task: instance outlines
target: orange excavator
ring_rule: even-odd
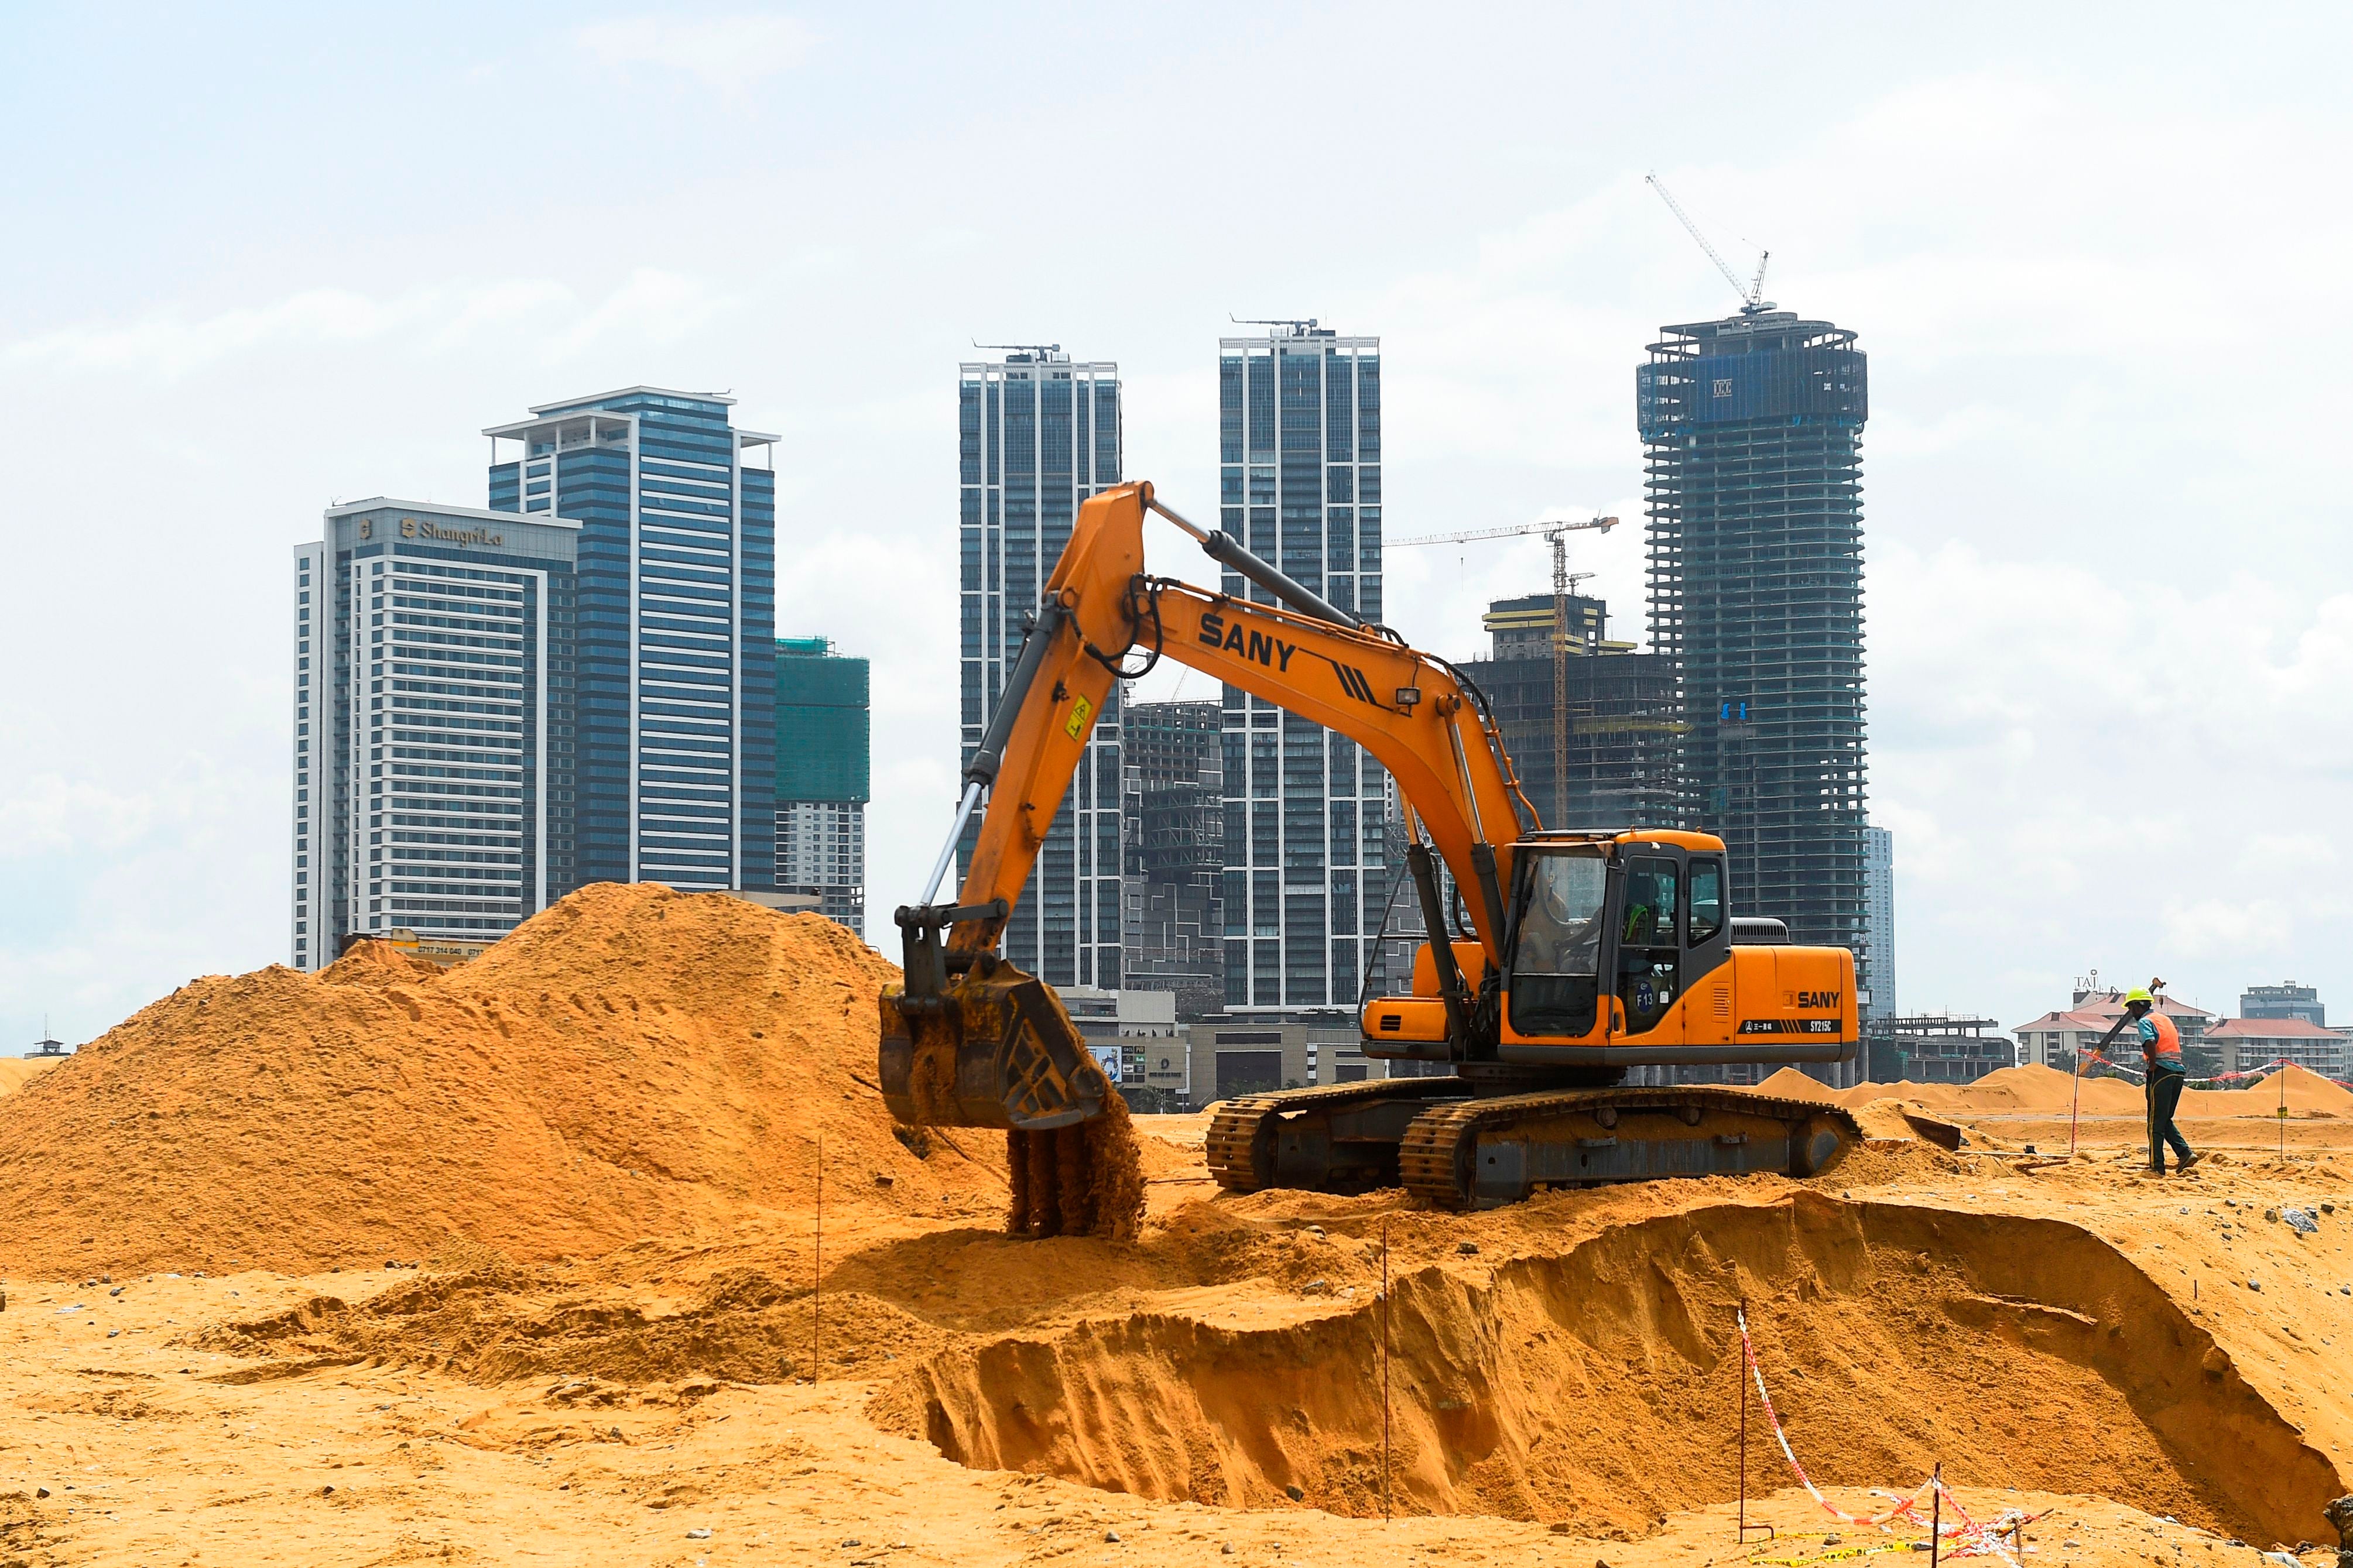
[[[1630,1067],[1850,1061],[1859,1040],[1852,954],[1844,948],[1791,946],[1778,921],[1733,917],[1725,846],[1713,835],[1662,827],[1546,828],[1523,791],[1483,697],[1463,673],[1326,601],[1224,532],[1197,528],[1134,482],[1085,500],[977,752],[923,903],[899,908],[905,980],[881,997],[881,1084],[902,1123],[1007,1129],[1021,1231],[1085,1230],[1100,1124],[1117,1096],[1050,988],[995,955],[1005,926],[1125,658],[1166,657],[1326,727],[1362,746],[1394,777],[1409,847],[1404,857],[1427,930],[1408,995],[1372,998],[1360,1011],[1365,1054],[1410,1068],[1408,1075],[1250,1096],[1219,1106],[1206,1139],[1211,1173],[1229,1192],[1286,1187],[1347,1193],[1398,1184],[1447,1209],[1498,1206],[1546,1187],[1749,1171],[1812,1174],[1860,1139],[1853,1119],[1837,1108],[1703,1085],[1620,1086]],[[1182,530],[1258,593],[1240,598],[1145,573],[1143,525],[1153,512]],[[934,902],[974,812],[981,818],[956,901]]]

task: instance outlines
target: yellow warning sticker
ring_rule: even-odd
[[[1072,709],[1064,727],[1069,739],[1077,740],[1083,738],[1093,711],[1092,704],[1082,695],[1075,699]]]

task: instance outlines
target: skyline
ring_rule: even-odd
[[[480,17],[380,40],[332,24],[300,46],[232,23],[216,37],[161,16],[136,37],[100,21],[32,17],[39,43],[0,68],[15,144],[41,151],[0,177],[0,212],[63,240],[0,259],[0,390],[18,455],[0,627],[10,667],[30,673],[0,700],[20,764],[0,782],[0,1026],[82,1040],[195,975],[280,957],[286,550],[332,500],[392,495],[479,505],[481,447],[466,433],[579,387],[653,384],[743,399],[743,423],[781,434],[779,632],[828,637],[877,661],[871,888],[880,908],[909,899],[944,828],[954,779],[954,519],[943,501],[955,409],[939,389],[970,340],[1035,336],[1118,361],[1128,401],[1126,472],[1199,517],[1212,508],[1215,384],[1202,367],[1225,318],[1296,311],[1379,334],[1388,363],[1388,504],[1398,533],[1514,523],[1558,508],[1641,516],[1630,361],[1662,323],[1728,313],[1736,300],[1641,181],[1654,167],[1737,265],[1744,236],[1775,252],[1770,294],[1785,306],[1855,327],[1872,344],[1875,416],[1866,450],[1873,817],[1897,837],[1906,1007],[1982,1008],[2010,1023],[2046,1011],[2074,973],[2168,974],[2179,994],[2225,1012],[2241,986],[2296,976],[2340,998],[2353,910],[2333,886],[2353,840],[2333,805],[2353,765],[2330,714],[2353,674],[2353,531],[2334,482],[2330,370],[2352,333],[2332,309],[2345,219],[2302,193],[2324,189],[2347,114],[2322,78],[2344,24],[2256,19],[2233,50],[2160,17],[2127,37],[2094,16],[1992,14],[1776,27],[1670,9],[1641,21],[1510,18],[1526,47],[1500,58],[1493,28],[1427,38],[1388,13],[1342,39],[1271,16],[1192,43],[1148,19],[1103,22],[1064,39],[1063,69],[1085,87],[1053,116],[990,104],[979,112],[999,139],[1036,151],[1086,115],[1108,123],[1072,152],[1083,185],[1150,194],[1139,232],[1041,267],[1000,243],[1020,232],[955,186],[971,108],[951,116],[924,95],[1018,53],[945,12],[894,74],[877,64],[905,31],[847,19],[718,58],[696,21]],[[1199,220],[1232,202],[1193,167],[1230,156],[1238,73],[1255,54],[1319,48],[1336,68],[1399,77],[1393,98],[1310,110],[1266,105],[1260,138],[1304,149],[1331,112],[1358,142],[1377,215],[1345,254],[1244,254]],[[1388,564],[1391,618],[1450,657],[1476,649],[1487,600],[1541,589],[1541,546],[1404,552]],[[538,116],[578,122],[577,152],[629,171],[690,151],[734,152],[677,192],[516,190],[482,145],[520,146]],[[1612,70],[1706,26],[1721,47],[1692,64],[1694,99],[1725,99],[1671,131]],[[1725,84],[1800,55],[1880,85],[1839,103]],[[1638,530],[1576,551],[1630,630],[1640,604]],[[342,86],[381,74],[409,77],[434,113],[352,116]],[[1588,92],[1573,134],[1527,86],[1543,59],[1578,58]],[[1187,129],[1103,103],[1135,57]],[[709,205],[691,256],[656,237],[697,200],[765,190],[775,201]],[[113,563],[107,618],[59,590],[89,573],[94,539]],[[613,240],[577,244],[586,203],[614,204]],[[176,133],[195,89],[239,106]],[[2038,17],[2031,58],[2002,43],[2002,15]],[[1200,563],[1156,538],[1155,563],[1198,580]],[[680,122],[631,145],[637,120],[675,109]],[[902,117],[871,152],[855,144],[881,117]]]

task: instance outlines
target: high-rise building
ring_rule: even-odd
[[[1117,367],[1105,362],[1074,362],[1054,346],[1009,353],[1002,362],[963,363],[959,372],[960,501],[961,759],[967,763],[980,742],[1082,500],[1122,480],[1122,417]],[[1119,701],[1116,687],[1096,717],[1090,742],[1006,929],[1003,950],[1008,960],[1053,984],[1120,988],[1122,929]],[[977,827],[967,829],[962,858],[966,858]]]
[[[818,897],[820,913],[864,935],[865,805],[870,798],[871,724],[869,660],[839,655],[828,638],[777,638],[776,659],[776,885],[779,890]]]
[[[2242,994],[2240,1012],[2242,1018],[2269,1020],[2301,1019],[2319,1027],[2327,1027],[2325,1006],[2316,988],[2290,980],[2277,985],[2252,985]]]
[[[490,504],[494,510],[579,521],[578,736],[580,880],[658,880],[688,891],[775,886],[774,698],[775,472],[745,464],[750,452],[773,448],[776,437],[731,427],[729,397],[638,387],[533,407],[530,419],[491,427]],[[502,443],[520,449],[502,462]]]
[[[1226,994],[1228,1007],[1291,1009],[1354,1005],[1362,981],[1360,944],[1377,930],[1388,890],[1384,847],[1384,775],[1371,757],[1347,740],[1230,686],[1224,692]],[[1221,526],[1259,555],[1340,607],[1377,622],[1383,616],[1379,339],[1340,335],[1309,321],[1277,326],[1266,336],[1220,339]],[[1221,580],[1226,594],[1268,603],[1272,595],[1229,572]]]
[[[1128,988],[1174,993],[1177,1017],[1190,1022],[1207,1017],[1223,1005],[1223,708],[1219,701],[1124,703],[1121,746],[1125,784],[1123,971]]]
[[[1867,826],[1863,828],[1865,921],[1862,944],[1858,951],[1858,985],[1871,1000],[1862,1004],[1861,1012],[1865,1021],[1891,1017],[1897,1015],[1892,832],[1884,827]]]
[[[379,499],[329,509],[322,539],[294,550],[291,963],[314,972],[335,960],[349,937],[408,929],[426,941],[491,941],[575,887],[575,579],[579,523]]]
[[[1757,309],[1725,320],[1665,327],[1638,374],[1638,426],[1646,447],[1651,647],[1679,667],[1685,707],[1680,756],[1685,819],[1725,838],[1732,853],[1735,912],[1783,918],[1796,942],[1859,947],[1862,942],[1866,778],[1860,444],[1867,412],[1866,363],[1852,331],[1783,311]]]
[[[1569,596],[1569,654],[1566,668],[1566,790],[1556,782],[1556,665],[1552,647],[1555,605],[1549,593],[1492,602],[1483,622],[1492,636],[1492,658],[1470,661],[1464,668],[1490,702],[1524,791],[1548,827],[1672,826],[1681,821],[1673,744],[1681,716],[1674,668],[1663,657],[1635,652],[1633,643],[1608,640],[1606,605],[1583,595]]]

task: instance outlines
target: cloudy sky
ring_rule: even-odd
[[[2329,6],[864,6],[770,11],[703,6],[47,7],[2,3],[0,65],[0,1052],[53,1030],[79,1042],[190,977],[286,957],[290,730],[285,561],[331,502],[377,494],[481,505],[486,426],[554,399],[639,382],[734,394],[742,424],[780,432],[780,630],[828,636],[876,661],[872,904],[913,897],[954,789],[954,372],[970,342],[1044,341],[1120,363],[1128,379],[1127,467],[1198,513],[1213,506],[1216,339],[1229,316],[1304,316],[1385,340],[1391,533],[1513,524],[1557,508],[1641,515],[1632,371],[1659,324],[1725,314],[1733,294],[1641,181],[1656,170],[1738,267],[1770,248],[1769,298],[1858,330],[1873,381],[1865,450],[1873,815],[1896,834],[1899,1003],[2024,1020],[2093,966],[2231,1011],[2244,983],[2306,979],[2352,1020],[2353,531],[2343,469],[2353,350],[2346,14]],[[1542,584],[1540,543],[1394,555],[1391,619],[1426,647],[1472,652],[1484,599]],[[1577,544],[1625,629],[1639,626],[1640,529]]]

